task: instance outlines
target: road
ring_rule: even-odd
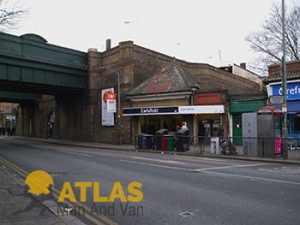
[[[134,180],[143,183],[144,200],[131,208],[140,210],[134,213],[122,215],[126,205],[122,204],[123,209],[117,202],[114,206],[114,213],[101,212],[119,224],[126,225],[133,224],[154,225],[152,224],[172,225],[193,224],[218,225],[262,224],[266,225],[299,224],[300,218],[300,166],[284,164],[195,157],[120,151],[91,149],[56,145],[29,141],[14,140],[7,138],[0,138],[0,156],[29,172],[39,169],[47,171],[54,176],[56,189],[61,189],[64,181],[100,181],[102,193],[109,193],[115,181],[119,181],[125,186]],[[87,204],[92,207],[92,195],[89,190]],[[104,205],[107,209],[111,204]]]

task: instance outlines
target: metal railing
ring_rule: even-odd
[[[201,136],[179,135],[153,135],[141,134],[135,138],[135,145],[136,149],[148,150],[152,150],[164,152],[184,152],[189,154],[206,155],[232,155],[248,157],[277,158],[284,158],[292,160],[300,160],[300,138],[290,138],[286,139],[287,145],[287,150],[286,157],[284,157],[283,147],[284,139],[280,138],[247,137],[209,137]]]

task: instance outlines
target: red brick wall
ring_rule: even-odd
[[[208,93],[206,94],[196,94],[194,97],[194,104],[197,105],[207,105],[220,104],[221,102],[221,98],[220,94],[216,93]]]
[[[296,61],[292,62],[288,62],[286,65],[286,68],[287,72],[293,72],[300,71],[300,61]],[[268,67],[269,76],[270,76],[280,73],[280,64],[275,64],[277,65],[272,65]]]

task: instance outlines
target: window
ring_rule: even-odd
[[[300,114],[296,114],[295,116],[294,114],[294,131],[296,132],[300,132]]]

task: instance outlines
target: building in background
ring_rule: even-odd
[[[237,95],[233,95],[229,97],[230,107],[229,105],[230,119],[230,134],[233,138],[233,143],[237,145],[242,145],[243,143],[243,139],[244,135],[243,133],[243,129],[244,123],[243,125],[242,118],[243,114],[247,113],[256,112],[259,108],[264,107],[267,103],[267,97],[265,93],[251,93],[253,94]]]
[[[199,136],[210,137],[217,136],[218,130],[223,129],[226,135],[232,135],[230,131],[231,126],[230,122],[231,116],[229,113],[229,101],[231,95],[251,95],[263,95],[262,86],[261,82],[257,82],[249,81],[253,86],[247,86],[249,80],[226,71],[207,64],[192,64],[174,59],[160,71],[131,90],[127,95],[130,102],[130,107],[123,109],[123,116],[132,118],[133,124],[133,133],[137,134],[142,133],[154,134],[158,129],[168,129],[171,133],[175,132],[182,123],[187,122],[187,126],[191,130],[190,134],[194,136]],[[190,65],[195,66],[193,71],[188,70]],[[246,101],[246,105],[251,104]]]
[[[4,103],[0,103],[0,134],[2,135],[6,134],[10,135],[11,134],[15,134],[16,124],[16,117],[18,108],[18,104],[16,103],[6,103],[2,102]]]
[[[228,71],[224,68],[220,69],[211,65],[202,63],[192,63],[176,59],[158,52],[136,45],[131,41],[126,41],[113,48],[109,44],[105,52],[99,52],[95,49],[90,49],[88,53],[89,71],[89,107],[91,111],[90,127],[91,141],[121,143],[133,143],[137,135],[142,132],[152,133],[161,128],[167,128],[173,133],[176,129],[176,125],[186,121],[192,135],[197,136],[199,132],[199,127],[206,127],[205,135],[210,136],[215,135],[218,128],[222,126],[226,134],[230,136],[230,127],[229,123],[230,117],[228,100],[230,95],[253,94],[262,94],[264,90],[261,80],[254,74],[244,69],[237,70],[235,66],[233,71]],[[101,92],[107,89],[113,89],[117,97],[117,111],[112,118],[114,121],[111,126],[102,126],[102,107]]]
[[[240,63],[240,65],[237,65],[233,63],[225,63],[221,61],[222,62],[216,63],[219,64],[215,67],[217,67],[228,72],[236,75],[250,80],[256,83],[258,83],[263,89],[264,83],[263,85],[263,80],[260,76],[255,73],[251,71],[246,68],[246,63]]]
[[[171,131],[185,121],[190,130],[192,135],[196,136],[202,133],[208,137],[216,135],[217,129],[222,128],[226,135],[230,135],[230,125],[229,100],[231,95],[241,95],[263,93],[263,86],[255,75],[245,70],[234,67],[232,71],[203,63],[194,63],[183,61],[137,45],[130,41],[122,42],[112,48],[108,40],[105,52],[100,52],[95,49],[88,49],[88,54],[47,44],[42,37],[35,35],[28,35],[17,37],[9,35],[5,40],[13,40],[18,39],[22,45],[21,52],[16,52],[22,56],[29,55],[31,59],[50,58],[56,62],[55,69],[48,66],[48,61],[42,62],[44,66],[42,71],[34,67],[32,71],[24,67],[19,71],[18,78],[27,77],[18,85],[29,85],[22,91],[27,92],[33,91],[34,96],[21,95],[20,108],[18,115],[17,133],[20,135],[36,137],[48,137],[95,142],[122,144],[134,142],[137,135],[142,131],[153,133],[156,129],[167,127]],[[144,115],[129,115],[127,110],[143,107]],[[150,115],[158,110],[173,110],[171,117],[164,111],[159,115]],[[38,85],[30,87],[32,77],[41,79],[33,81]],[[113,99],[105,98],[109,91]],[[30,73],[22,73],[23,69]],[[31,48],[34,43],[37,48]],[[23,59],[27,63],[28,57]],[[11,41],[13,47],[16,43]],[[43,51],[44,46],[48,51]],[[74,76],[68,76],[74,72]],[[204,126],[205,132],[201,130]],[[43,79],[46,73],[47,78]],[[55,70],[55,75],[51,74]],[[26,97],[27,101],[22,101]]]
[[[294,61],[286,63],[287,79],[287,95],[288,127],[288,137],[294,137],[292,138],[300,137],[300,61]],[[281,68],[279,64],[275,64],[268,67],[268,77],[264,81],[267,86],[268,95],[269,99],[272,96],[282,96],[282,88]],[[273,102],[273,106],[275,106],[281,109],[281,102]]]

